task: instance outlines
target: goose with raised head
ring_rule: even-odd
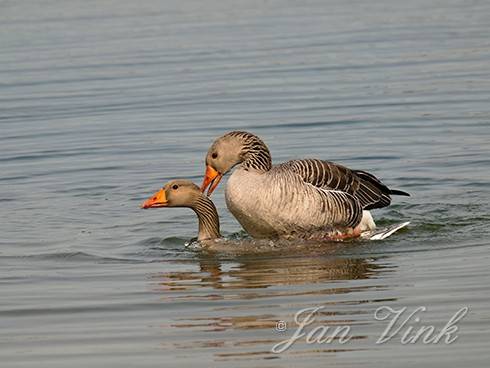
[[[204,193],[209,186],[208,197],[213,192],[224,175],[236,166],[227,183],[225,194],[227,207],[248,233],[255,238],[278,238],[339,239],[359,236],[361,232],[374,229],[375,225],[369,210],[388,206],[391,202],[391,195],[410,195],[402,191],[390,189],[372,174],[363,171],[353,170],[332,162],[315,159],[294,160],[273,166],[269,149],[261,139],[252,133],[241,131],[232,131],[216,139],[206,155],[206,173],[200,190]]]
[[[209,245],[212,241],[221,237],[220,232],[220,227],[218,214],[214,203],[200,191],[199,187],[189,180],[177,179],[168,182],[161,189],[142,204],[141,208],[146,209],[152,208],[175,207],[184,207],[191,208],[197,214],[199,227],[197,240],[204,245]]]

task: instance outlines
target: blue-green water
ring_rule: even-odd
[[[490,3],[483,1],[381,1],[374,3],[355,1],[263,1],[241,2],[197,1],[52,1],[0,1],[0,360],[5,367],[238,366],[270,367],[365,366],[484,367],[489,360],[490,204]],[[183,247],[198,232],[195,215],[187,209],[139,210],[140,203],[169,179],[181,177],[200,182],[204,171],[204,155],[213,138],[235,128],[259,134],[269,146],[275,163],[299,157],[318,157],[374,173],[390,186],[411,192],[412,198],[397,197],[391,207],[373,212],[380,225],[411,220],[409,229],[380,242],[327,245],[314,251],[276,251],[269,254],[210,254]],[[451,344],[401,344],[399,336],[384,344],[375,344],[388,322],[374,320],[376,308],[428,308],[420,323],[441,328],[459,308],[468,307],[470,312],[459,322],[458,340]],[[300,309],[323,306],[314,325],[351,326],[353,338],[347,343],[307,344],[303,338],[281,355],[271,352],[272,346],[294,334],[294,314]],[[240,239],[240,227],[225,208],[222,184],[212,197],[218,207],[224,233]],[[286,332],[275,329],[279,320],[287,322]]]

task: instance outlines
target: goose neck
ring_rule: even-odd
[[[208,239],[215,239],[221,237],[220,233],[220,229],[219,218],[216,208],[213,202],[206,196],[202,195],[196,201],[196,202],[192,208],[197,215],[199,224],[198,240],[200,241]]]

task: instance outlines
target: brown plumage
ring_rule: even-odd
[[[386,207],[391,203],[391,195],[395,194],[409,196],[409,194],[398,190],[391,190],[372,174],[358,170],[352,170],[344,166],[328,161],[313,159],[305,159],[301,160],[294,160],[278,165],[286,170],[290,170],[300,175],[305,182],[326,190],[336,190],[348,193],[354,197],[359,201],[361,208],[367,210]]]
[[[409,195],[404,192],[390,189],[373,175],[363,171],[353,170],[335,163],[316,159],[293,160],[273,167],[270,153],[264,142],[252,133],[236,131],[226,134],[216,140],[211,146],[206,157],[207,170],[201,191],[209,187],[208,196],[212,192],[224,175],[234,167],[238,166],[228,180],[225,196],[228,208],[243,226],[245,230],[255,237],[309,237],[313,234],[317,237],[335,232],[359,234],[363,227],[371,230],[375,225],[367,210],[389,206],[392,194]]]

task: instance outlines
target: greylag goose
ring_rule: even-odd
[[[263,141],[254,134],[241,131],[232,131],[216,139],[209,149],[206,158],[206,171],[201,189],[203,193],[209,186],[208,197],[213,192],[224,175],[237,165],[227,184],[225,194],[227,207],[250,235],[256,238],[274,238],[341,239],[359,236],[364,231],[372,230],[376,227],[369,210],[388,206],[391,202],[391,195],[410,195],[402,191],[390,189],[372,174],[363,171],[353,170],[332,162],[315,159],[294,160],[273,166],[269,150]]]
[[[202,193],[197,185],[188,180],[179,179],[171,181],[164,185],[161,189],[142,204],[142,209],[169,207],[187,207],[192,209],[196,213],[198,218],[199,228],[197,240],[204,245],[209,245],[210,241],[221,237],[218,213],[214,204],[209,198]]]

